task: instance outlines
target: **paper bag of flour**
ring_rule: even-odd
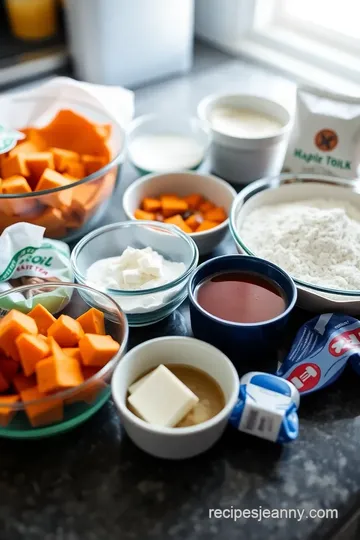
[[[284,164],[285,172],[321,174],[349,178],[357,177],[360,161],[360,98],[350,97],[331,93],[321,89],[299,88],[297,94],[297,102],[294,126]]]
[[[44,238],[45,228],[31,224],[21,222],[6,228],[0,236],[0,309],[8,310],[14,308],[27,312],[39,303],[45,306],[50,312],[55,313],[66,306],[71,296],[70,290],[60,286],[64,282],[72,282],[73,278],[70,263],[70,249],[64,242]],[[16,289],[24,285],[37,285],[25,295]],[[51,289],[42,289],[42,285],[49,282],[59,282]],[[5,296],[1,294],[6,291],[14,291]]]

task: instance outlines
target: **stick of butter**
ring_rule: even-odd
[[[142,383],[128,398],[129,403],[134,409],[143,419],[151,424],[166,427],[173,427],[177,425],[199,401],[198,397],[167,368],[163,365],[159,365]]]
[[[153,371],[151,371],[145,375],[140,379],[135,382],[128,388],[128,392],[131,394],[133,394],[143,383],[148,378],[152,375]]]

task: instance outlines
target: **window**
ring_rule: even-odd
[[[316,84],[340,91],[360,95],[360,0],[196,0],[196,26],[199,35],[232,52],[252,57],[290,73],[297,78],[308,83]]]

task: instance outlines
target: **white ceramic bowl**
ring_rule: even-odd
[[[275,178],[260,180],[243,189],[235,199],[230,216],[230,229],[239,253],[252,256],[257,254],[246,245],[239,231],[241,225],[246,219],[250,212],[265,205],[275,204],[322,198],[340,200],[349,202],[360,210],[360,197],[358,184],[353,182],[326,176],[301,174],[297,175],[284,174]],[[334,311],[357,315],[360,311],[360,291],[347,291],[329,288],[305,282],[293,276],[298,292],[298,306],[308,311],[323,313]]]
[[[265,98],[251,95],[233,94],[214,94],[203,99],[198,106],[198,115],[200,119],[209,123],[212,135],[212,143],[210,148],[211,170],[216,174],[236,184],[245,184],[264,177],[279,174],[283,164],[289,136],[292,125],[292,119],[289,112],[280,104]],[[211,127],[211,114],[214,109],[221,106],[246,109],[272,116],[280,122],[282,126],[277,132],[272,135],[254,138],[236,137],[217,131]]]
[[[154,339],[143,343],[134,348],[124,356],[114,373],[112,381],[112,395],[120,416],[121,421],[128,435],[136,445],[146,452],[154,456],[167,459],[183,459],[192,457],[208,450],[221,436],[227,424],[228,419],[237,401],[239,388],[239,379],[236,369],[228,358],[216,348],[206,343],[193,338],[172,336]],[[126,404],[128,387],[140,376],[145,372],[162,364],[182,364],[192,366],[203,370],[216,380],[222,389],[225,397],[225,407],[213,418],[201,424],[195,426],[179,428],[172,428],[157,426],[153,426],[139,418],[128,409]]]
[[[218,206],[222,206],[229,216],[233,201],[236,196],[236,191],[226,182],[214,176],[210,175],[193,172],[178,172],[176,173],[152,174],[143,177],[137,180],[130,185],[125,192],[123,199],[123,208],[128,219],[135,220],[134,213],[137,208],[139,208],[144,197],[155,197],[165,193],[173,192],[183,196],[196,192],[201,194],[213,202]],[[209,253],[215,249],[225,237],[228,230],[229,219],[210,230],[203,232],[188,234],[195,242],[201,255]]]

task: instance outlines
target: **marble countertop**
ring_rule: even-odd
[[[356,513],[359,503],[360,470],[358,466],[358,442],[360,438],[360,404],[359,381],[353,374],[345,372],[339,381],[323,392],[302,400],[300,411],[300,438],[294,443],[283,447],[228,429],[222,439],[205,455],[183,462],[168,462],[154,459],[137,449],[123,432],[114,408],[111,402],[80,428],[59,437],[32,442],[0,441],[0,540],[108,540],[112,539],[203,540],[222,538],[229,540],[284,540],[332,538],[349,540],[359,538],[356,521],[340,535],[335,532]],[[155,110],[170,113],[195,113],[198,101],[210,92],[240,90],[276,97],[291,106],[294,98],[294,85],[282,78],[246,63],[202,47],[197,56],[193,73],[154,85],[136,92],[136,115]],[[290,509],[303,511],[335,509],[340,513],[338,519],[304,517],[301,521],[294,519],[255,519],[209,518],[209,509],[275,510]],[[191,335],[186,302],[181,308],[165,321],[147,328],[131,330],[130,345],[161,335]],[[121,199],[125,187],[137,177],[130,165],[124,165],[120,185],[107,216],[106,222],[122,220]],[[291,342],[295,329],[310,315],[296,311],[286,338]],[[229,237],[217,250],[217,254],[236,252]]]

